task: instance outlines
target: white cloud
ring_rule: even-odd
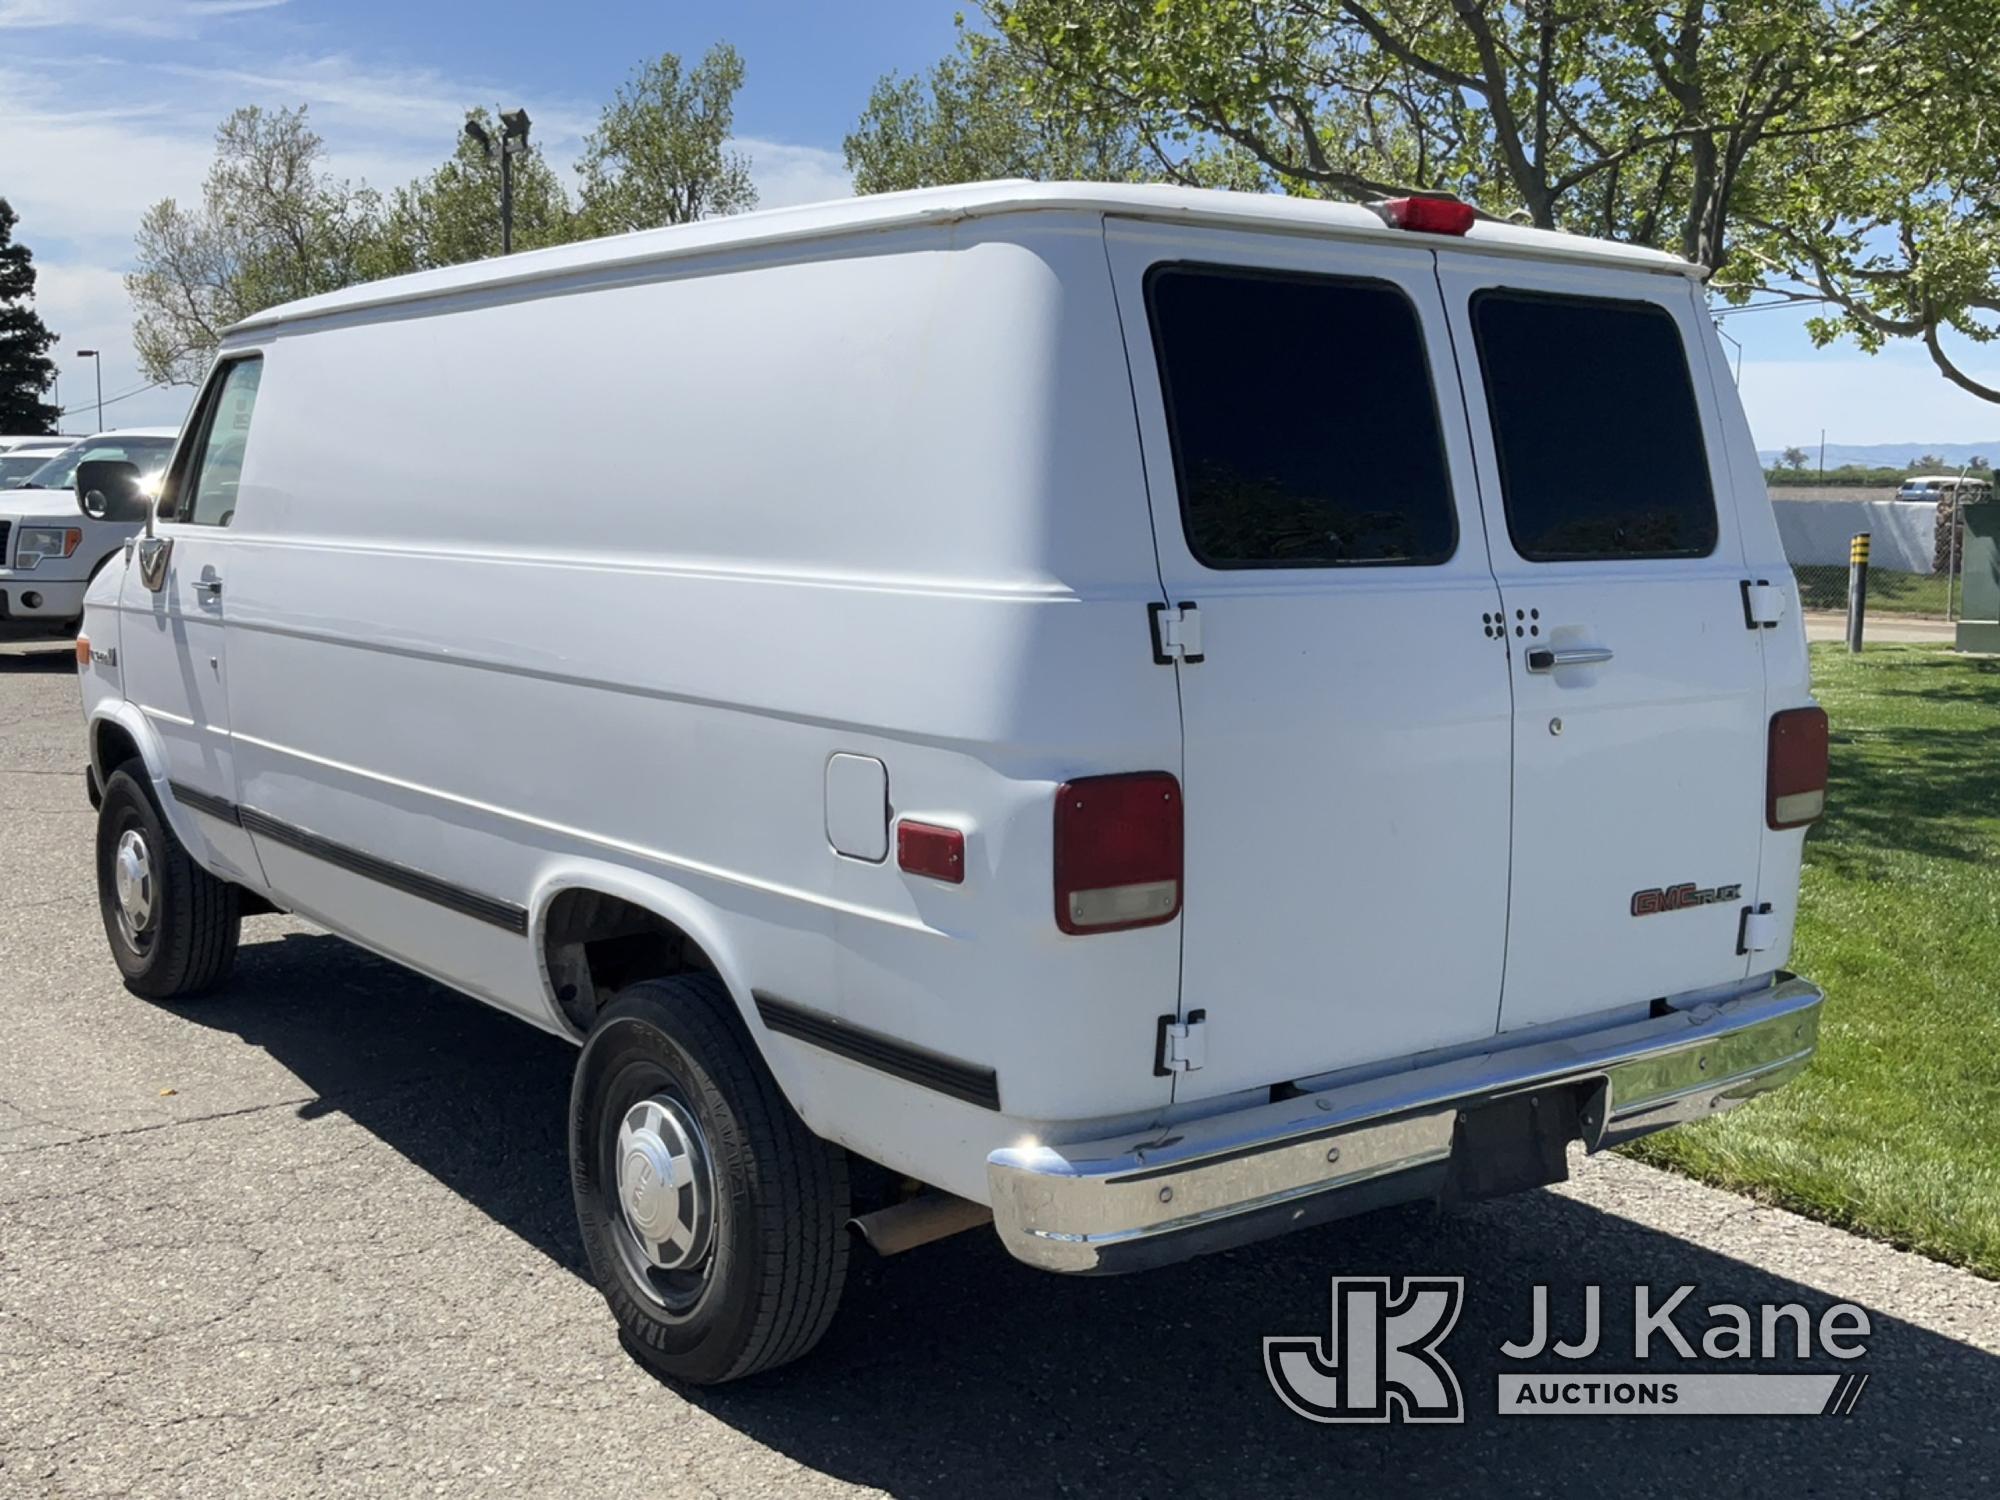
[[[748,137],[732,139],[730,146],[750,157],[751,173],[761,208],[776,208],[853,196],[852,179],[839,152]]]
[[[160,39],[193,37],[206,20],[276,9],[287,4],[289,0],[96,0],[86,8],[71,0],[0,0],[0,29],[45,30],[65,28]]]
[[[160,72],[200,84],[203,96],[213,99],[219,86],[227,97],[249,102],[306,103],[316,126],[332,145],[341,134],[367,140],[428,144],[424,166],[433,166],[451,149],[467,108],[477,105],[526,106],[532,119],[534,139],[552,154],[571,148],[595,125],[595,111],[574,101],[533,96],[499,83],[455,78],[429,67],[376,68],[343,53],[278,58],[248,66],[162,64]]]
[[[23,238],[55,236],[74,241],[107,238],[128,242],[146,206],[164,196],[186,197],[198,190],[211,152],[211,142],[165,104],[91,111],[64,109],[60,83],[13,69],[0,69],[0,138],[7,140],[6,194],[22,220]]]

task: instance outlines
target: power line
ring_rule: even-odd
[[[1716,310],[1713,315],[1718,318],[1745,313],[1792,307],[1826,304],[1829,299],[1822,297],[1787,297],[1759,303],[1752,303]]]
[[[161,380],[104,399],[101,405],[109,406],[138,395],[166,386],[170,382]],[[66,417],[86,409],[94,410],[101,404],[91,400],[75,407],[60,409],[58,417]]]

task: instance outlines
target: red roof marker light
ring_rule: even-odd
[[[1409,196],[1384,200],[1371,206],[1393,227],[1415,232],[1463,236],[1470,230],[1478,215],[1472,205],[1451,198]]]

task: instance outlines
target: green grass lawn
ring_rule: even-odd
[[[1791,966],[1826,990],[1819,1055],[1804,1079],[1723,1119],[1649,1138],[1631,1148],[1634,1155],[2000,1279],[2000,660],[1965,659],[1939,648],[1884,645],[1853,658],[1837,645],[1813,647],[1814,690],[1832,719],[1830,809],[1807,838],[1803,901]]]

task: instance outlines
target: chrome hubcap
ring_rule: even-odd
[[[128,829],[119,838],[113,862],[113,885],[118,906],[117,915],[121,931],[127,940],[137,945],[150,928],[154,916],[155,888],[149,849],[139,829]]]
[[[698,1266],[709,1250],[713,1229],[714,1184],[707,1143],[694,1116],[677,1099],[657,1094],[630,1107],[621,1123],[615,1149],[617,1192],[623,1220],[646,1264],[659,1271],[680,1271]]]

